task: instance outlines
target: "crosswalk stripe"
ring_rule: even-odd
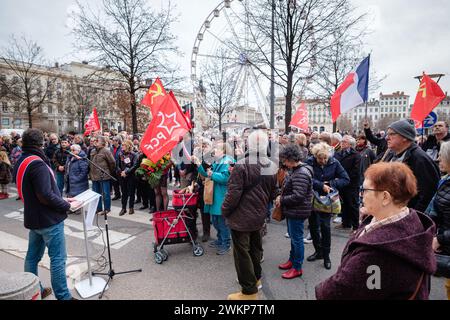
[[[109,236],[111,248],[115,249],[119,249],[126,245],[130,242],[137,238],[129,234],[118,232],[119,231],[109,230]],[[66,219],[64,222],[65,226],[64,231],[65,235],[73,237],[84,240],[83,223],[70,219]],[[101,234],[97,228],[88,231],[88,237],[90,242],[103,246],[104,242]],[[24,222],[23,212],[17,211],[5,215],[5,217]],[[104,227],[100,229],[104,232]],[[72,230],[77,228],[77,231]]]

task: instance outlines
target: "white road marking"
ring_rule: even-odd
[[[136,237],[129,234],[119,232],[112,230],[109,231],[109,236],[111,248],[115,249],[119,249],[126,245],[130,242],[134,240]],[[77,221],[69,219],[64,220],[65,227],[64,230],[65,235],[75,237],[79,239],[84,240],[83,224]],[[90,242],[103,246],[104,243],[101,232],[96,228],[88,231],[88,237]],[[16,211],[5,215],[5,217],[13,219],[24,222],[23,212]],[[105,241],[106,243],[106,235],[104,235]],[[104,228],[100,229],[105,232]],[[72,229],[76,229],[75,231]]]

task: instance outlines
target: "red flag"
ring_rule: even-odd
[[[296,112],[291,121],[290,126],[295,127],[299,129],[304,131],[308,131],[309,130],[308,123],[308,112],[305,104],[302,100],[302,102]]]
[[[85,131],[84,136],[86,136],[90,134],[95,131],[97,131],[101,129],[100,125],[96,108],[94,108],[92,113],[85,125]]]
[[[445,97],[444,93],[437,83],[424,73],[422,78],[416,98],[413,106],[411,110],[411,118],[416,121],[416,128],[417,126],[417,121],[421,124],[424,120],[430,113]]]
[[[190,121],[190,117],[189,120],[186,118],[186,114],[183,113],[182,109],[179,104],[173,92],[171,91],[170,90],[169,94],[171,98],[172,98],[178,109],[180,113],[181,113],[185,116],[185,120],[187,127],[188,125],[189,130],[193,128],[192,127]]]
[[[157,110],[159,106],[162,102],[167,94],[159,78],[157,78],[153,84],[150,87],[148,91],[144,97],[141,102],[141,104],[150,108],[153,117],[157,114]]]
[[[151,122],[141,142],[140,148],[143,152],[151,161],[156,162],[162,158],[166,154],[170,152],[179,142],[181,137],[183,137],[189,130],[184,116],[171,95],[167,95],[159,106],[157,113]]]

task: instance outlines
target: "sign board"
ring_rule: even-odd
[[[424,123],[424,128],[431,128],[437,121],[437,114],[433,112],[432,112],[425,118]]]

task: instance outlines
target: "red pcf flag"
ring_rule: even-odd
[[[159,78],[157,78],[153,84],[150,87],[148,91],[144,97],[141,102],[141,104],[150,108],[153,118],[157,112],[157,108],[162,102],[167,94]]]
[[[183,137],[189,130],[184,115],[170,95],[166,95],[159,107],[157,113],[152,120],[141,142],[140,148],[149,159],[155,163],[172,150],[179,142],[181,137]]]
[[[85,131],[84,136],[86,136],[92,133],[93,132],[98,131],[101,129],[100,125],[96,108],[94,108],[92,113],[85,125]]]
[[[444,93],[437,83],[424,73],[419,88],[414,104],[411,111],[411,118],[417,122],[422,123],[424,120],[430,113],[445,97]]]
[[[302,102],[296,112],[291,121],[290,126],[295,127],[299,129],[304,131],[308,131],[309,129],[308,116],[308,112],[306,106],[304,102]]]
[[[183,113],[182,109],[179,104],[173,92],[171,91],[170,90],[169,94],[172,99],[176,105],[180,113],[182,113],[185,117],[185,121],[187,126],[189,130],[192,129],[191,122],[190,124],[190,119],[186,118],[186,114],[184,113]]]

